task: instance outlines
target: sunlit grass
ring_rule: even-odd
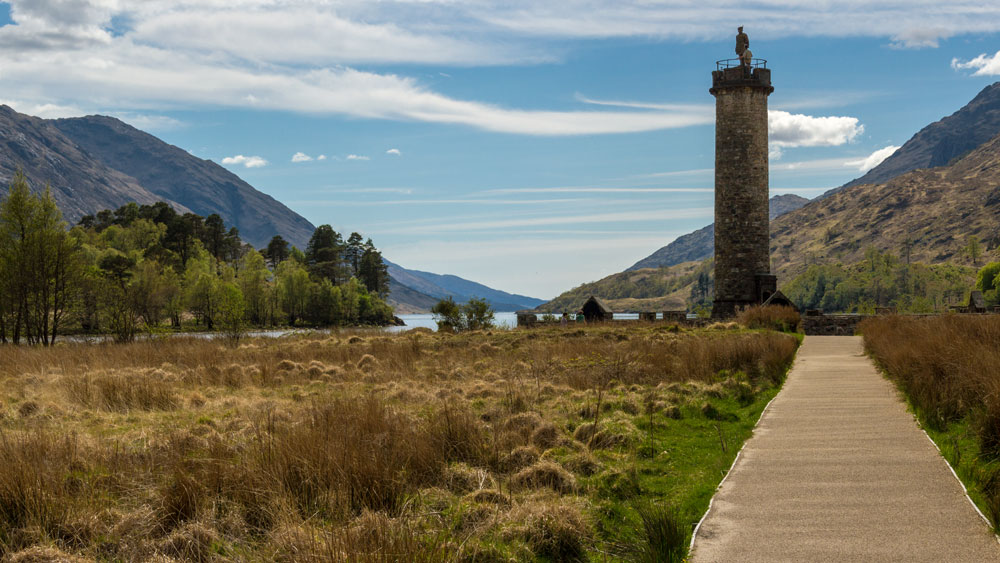
[[[793,336],[721,327],[692,333],[664,325],[500,331],[446,336],[419,329],[398,335],[361,331],[249,340],[236,347],[190,337],[122,345],[62,345],[49,349],[0,347],[0,465],[10,469],[0,473],[0,555],[38,551],[111,560],[144,561],[166,556],[186,560],[390,561],[631,560],[667,551],[680,530],[683,544],[767,401],[775,394],[799,342]],[[652,505],[669,507],[669,512],[649,511]]]

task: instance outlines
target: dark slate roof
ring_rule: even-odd
[[[779,290],[777,290],[762,304],[763,306],[776,305],[789,306],[794,308],[798,311],[798,307]]]
[[[969,304],[969,308],[981,309],[985,309],[986,307],[985,301],[982,292],[978,290],[974,290],[970,293]]]
[[[589,302],[593,302],[598,305],[599,308],[602,313],[611,313],[612,311],[603,300],[597,297],[592,295],[581,305],[580,310],[582,310]]]

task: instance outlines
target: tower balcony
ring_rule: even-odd
[[[733,58],[716,61],[717,69],[712,72],[713,84],[709,92],[715,95],[717,90],[721,88],[745,87],[764,88],[769,95],[773,90],[771,83],[771,74],[765,59],[752,59],[749,66],[743,65],[740,59]]]

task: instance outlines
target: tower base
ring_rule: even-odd
[[[753,276],[753,294],[742,296],[738,299],[717,299],[713,300],[712,319],[725,319],[735,317],[741,310],[754,306],[761,305],[777,291],[777,279],[775,275],[768,273],[758,273]]]

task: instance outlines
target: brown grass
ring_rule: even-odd
[[[948,315],[938,317],[918,318],[895,316],[876,317],[864,321],[861,326],[867,348],[894,380],[898,382],[926,422],[936,430],[973,412],[979,416],[980,438],[984,453],[993,456],[1000,455],[1000,382],[996,370],[1000,363],[1000,316],[975,317]]]
[[[997,375],[1000,367],[1000,316],[947,315],[936,317],[920,318],[893,316],[877,317],[866,320],[860,326],[867,349],[905,393],[924,424],[948,437],[942,447],[951,463],[965,480],[971,483],[995,529],[1000,527],[1000,379]],[[966,427],[972,432],[977,447],[964,456],[959,442],[966,439]]]
[[[417,331],[399,335],[364,332],[249,340],[236,347],[187,337],[121,345],[64,344],[48,349],[0,346],[0,557],[31,562],[50,554],[119,561],[236,559],[294,561],[422,561],[580,558],[593,544],[595,534],[581,481],[633,447],[637,431],[630,419],[643,416],[645,405],[701,404],[709,394],[735,392],[717,382],[738,373],[751,391],[780,376],[795,350],[795,339],[784,335],[727,331],[693,334],[649,328],[596,327],[446,336]],[[574,439],[573,430],[598,421],[586,442]]]
[[[796,332],[801,320],[799,312],[794,307],[770,305],[771,306],[757,306],[746,308],[737,315],[737,323],[751,329],[767,329],[786,332]]]

